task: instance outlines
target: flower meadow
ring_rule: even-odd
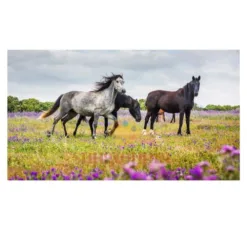
[[[183,136],[177,136],[178,122],[178,115],[176,115],[176,123],[170,123],[171,114],[166,114],[166,123],[154,123],[155,135],[141,136],[145,111],[142,112],[142,120],[139,124],[131,117],[128,110],[120,110],[118,115],[120,125],[113,136],[105,138],[103,134],[104,119],[100,117],[100,123],[97,130],[98,139],[92,140],[90,136],[90,130],[88,124],[83,121],[75,138],[72,134],[76,123],[76,118],[67,123],[67,128],[70,138],[64,138],[61,123],[56,126],[55,135],[48,139],[46,132],[52,128],[53,117],[42,120],[37,119],[40,113],[29,112],[15,113],[8,113],[8,180],[15,180],[145,180],[240,180],[239,111],[218,112],[214,111],[192,111],[191,124],[191,135],[185,135],[185,122],[183,126]],[[113,122],[109,122],[109,129]]]

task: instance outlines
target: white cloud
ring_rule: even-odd
[[[145,98],[150,91],[160,89],[174,91],[183,86],[190,81],[193,75],[196,76],[201,75],[201,86],[199,95],[196,101],[199,105],[216,104],[230,104],[234,105],[239,104],[239,52],[235,51],[150,51],[130,51],[109,51],[105,50],[97,51],[8,51],[8,94],[23,98],[34,97],[41,100],[45,100],[54,101],[59,94],[72,90],[85,91],[92,89],[95,81],[99,81],[103,75],[114,73],[123,73],[126,82],[125,86],[129,95],[140,98]]]

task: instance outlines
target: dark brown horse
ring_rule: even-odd
[[[186,116],[187,134],[190,134],[190,118],[191,110],[194,105],[194,97],[198,96],[200,85],[200,75],[197,79],[193,76],[191,82],[187,83],[184,87],[179,89],[176,91],[167,91],[159,90],[153,91],[148,94],[146,102],[147,112],[145,119],[143,134],[146,135],[146,128],[150,117],[151,117],[150,130],[150,134],[154,134],[153,128],[155,120],[160,109],[166,112],[171,113],[180,113],[179,118],[179,124],[178,135],[182,135],[181,130],[183,123],[184,113]]]
[[[163,120],[165,123],[165,114],[164,110],[160,109],[157,116],[156,121],[157,123],[159,119],[160,114],[161,115],[163,116]],[[172,114],[172,118],[170,122],[170,123],[174,122],[175,124],[175,113]]]

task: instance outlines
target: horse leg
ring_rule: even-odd
[[[178,135],[182,135],[181,130],[183,124],[184,112],[180,112],[179,119],[179,127],[177,135],[178,133]]]
[[[93,137],[93,127],[94,117],[92,116],[89,121],[89,124],[91,132],[91,136]]]
[[[77,113],[72,110],[71,110],[68,114],[61,119],[63,125],[65,136],[65,137],[69,137],[67,133],[66,127],[65,125],[66,123],[77,115]]]
[[[190,111],[186,111],[185,115],[186,113],[186,121],[187,129],[186,133],[188,134],[192,134],[190,132],[190,115],[191,111],[189,110]]]
[[[76,136],[77,130],[79,126],[80,125],[82,120],[86,121],[86,117],[81,115],[80,115],[77,121],[75,131],[74,129],[73,135]]]
[[[108,118],[104,117],[104,127],[105,127],[104,132],[105,138],[108,134],[107,130],[108,126]]]
[[[100,115],[98,113],[94,113],[93,129],[93,133],[92,138],[95,139],[96,139],[96,131],[98,123],[98,120]]]
[[[172,117],[172,118],[170,122],[170,123],[175,122],[175,114],[173,112]]]
[[[52,130],[47,132],[47,136],[50,137],[52,135],[53,135],[55,128],[55,127],[59,120],[66,116],[67,112],[62,110],[60,110],[58,114],[54,118],[52,129]]]
[[[163,114],[163,119],[165,123],[165,111]]]
[[[151,116],[151,112],[148,111],[145,118],[144,128],[142,132],[143,136],[144,135],[148,134],[146,133],[146,129],[150,116]]]
[[[157,115],[156,112],[153,112],[151,116],[150,131],[149,133],[152,135],[154,135],[154,130],[153,129],[156,116]]]
[[[114,125],[113,128],[109,133],[110,136],[114,133],[116,129],[119,125],[117,118],[117,113],[112,113],[110,114],[106,116],[104,116],[108,119],[112,119],[114,121]]]

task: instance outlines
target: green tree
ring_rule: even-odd
[[[143,99],[139,99],[139,102],[141,110],[146,110],[145,101],[147,100]]]
[[[25,99],[21,101],[21,107],[22,111],[31,111],[40,112],[41,110],[41,106],[40,102],[36,99],[32,98],[28,99]]]
[[[8,112],[16,112],[21,110],[20,107],[20,102],[18,98],[13,96],[8,96],[7,100],[8,102],[8,106],[7,104],[8,110]]]
[[[40,105],[41,111],[45,111],[49,109],[53,106],[54,102],[40,102]]]

